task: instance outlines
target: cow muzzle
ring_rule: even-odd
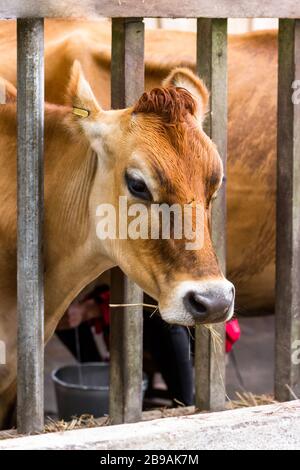
[[[218,323],[227,321],[233,316],[234,310],[235,289],[232,283],[225,279],[219,280],[195,281],[186,281],[179,283],[166,303],[162,302],[160,306],[161,315],[164,320],[170,323],[175,323],[190,326],[197,324],[207,324]]]

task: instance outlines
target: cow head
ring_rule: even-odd
[[[202,124],[208,101],[208,93],[202,81],[187,69],[175,69],[160,87],[144,94],[133,107],[122,110],[104,111],[96,100],[79,64],[74,63],[69,89],[73,110],[71,123],[89,142],[97,157],[97,168],[90,199],[90,210],[95,232],[98,224],[108,232],[97,239],[99,250],[116,264],[145,291],[159,301],[159,309],[164,320],[171,323],[190,325],[197,323],[213,323],[228,320],[233,313],[234,287],[222,274],[212,245],[210,234],[210,212],[211,204],[221,186],[223,175],[222,163],[215,146],[202,129]],[[170,237],[162,238],[162,217],[159,212],[154,213],[153,208],[162,204],[166,207],[182,208],[182,217],[175,220],[175,212],[170,212]],[[182,229],[182,236],[175,235],[178,219],[184,225],[184,207],[189,221],[189,226],[201,231],[199,244],[193,245]],[[160,236],[151,236],[152,228],[157,228]],[[116,231],[107,226],[116,220]],[[104,214],[108,217],[103,226]],[[129,226],[133,229],[129,237]]]

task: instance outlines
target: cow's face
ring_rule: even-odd
[[[76,117],[97,155],[98,166],[91,196],[90,207],[101,250],[144,290],[159,301],[159,307],[163,319],[171,323],[190,325],[197,323],[213,323],[227,320],[232,316],[234,303],[234,287],[221,273],[212,245],[210,234],[210,207],[222,183],[223,175],[222,163],[215,146],[202,129],[202,120],[208,100],[208,93],[202,82],[187,69],[177,69],[171,74],[161,87],[143,95],[134,107],[126,110],[105,112],[98,105],[78,65],[74,66],[70,90],[74,96],[73,104],[78,108],[89,110],[89,117]]]

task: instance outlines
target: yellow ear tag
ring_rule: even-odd
[[[190,205],[192,207],[196,207],[196,202],[194,198],[186,204]]]
[[[74,114],[81,117],[86,118],[89,116],[90,112],[87,110],[81,108],[73,107],[73,114]]]

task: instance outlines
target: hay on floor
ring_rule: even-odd
[[[61,432],[77,429],[107,426],[110,424],[109,416],[95,419],[92,415],[86,414],[79,417],[75,417],[69,422],[62,420],[57,421],[51,418],[47,418],[44,430],[44,433]],[[250,392],[236,392],[237,399],[228,401],[226,405],[226,410],[238,409],[248,407],[276,404],[277,402],[272,395],[256,395]],[[197,410],[192,406],[188,407],[154,409],[143,413],[143,421],[148,421],[156,419],[188,415],[194,414]],[[16,428],[8,431],[0,431],[0,440],[21,437],[23,435],[18,434]]]

